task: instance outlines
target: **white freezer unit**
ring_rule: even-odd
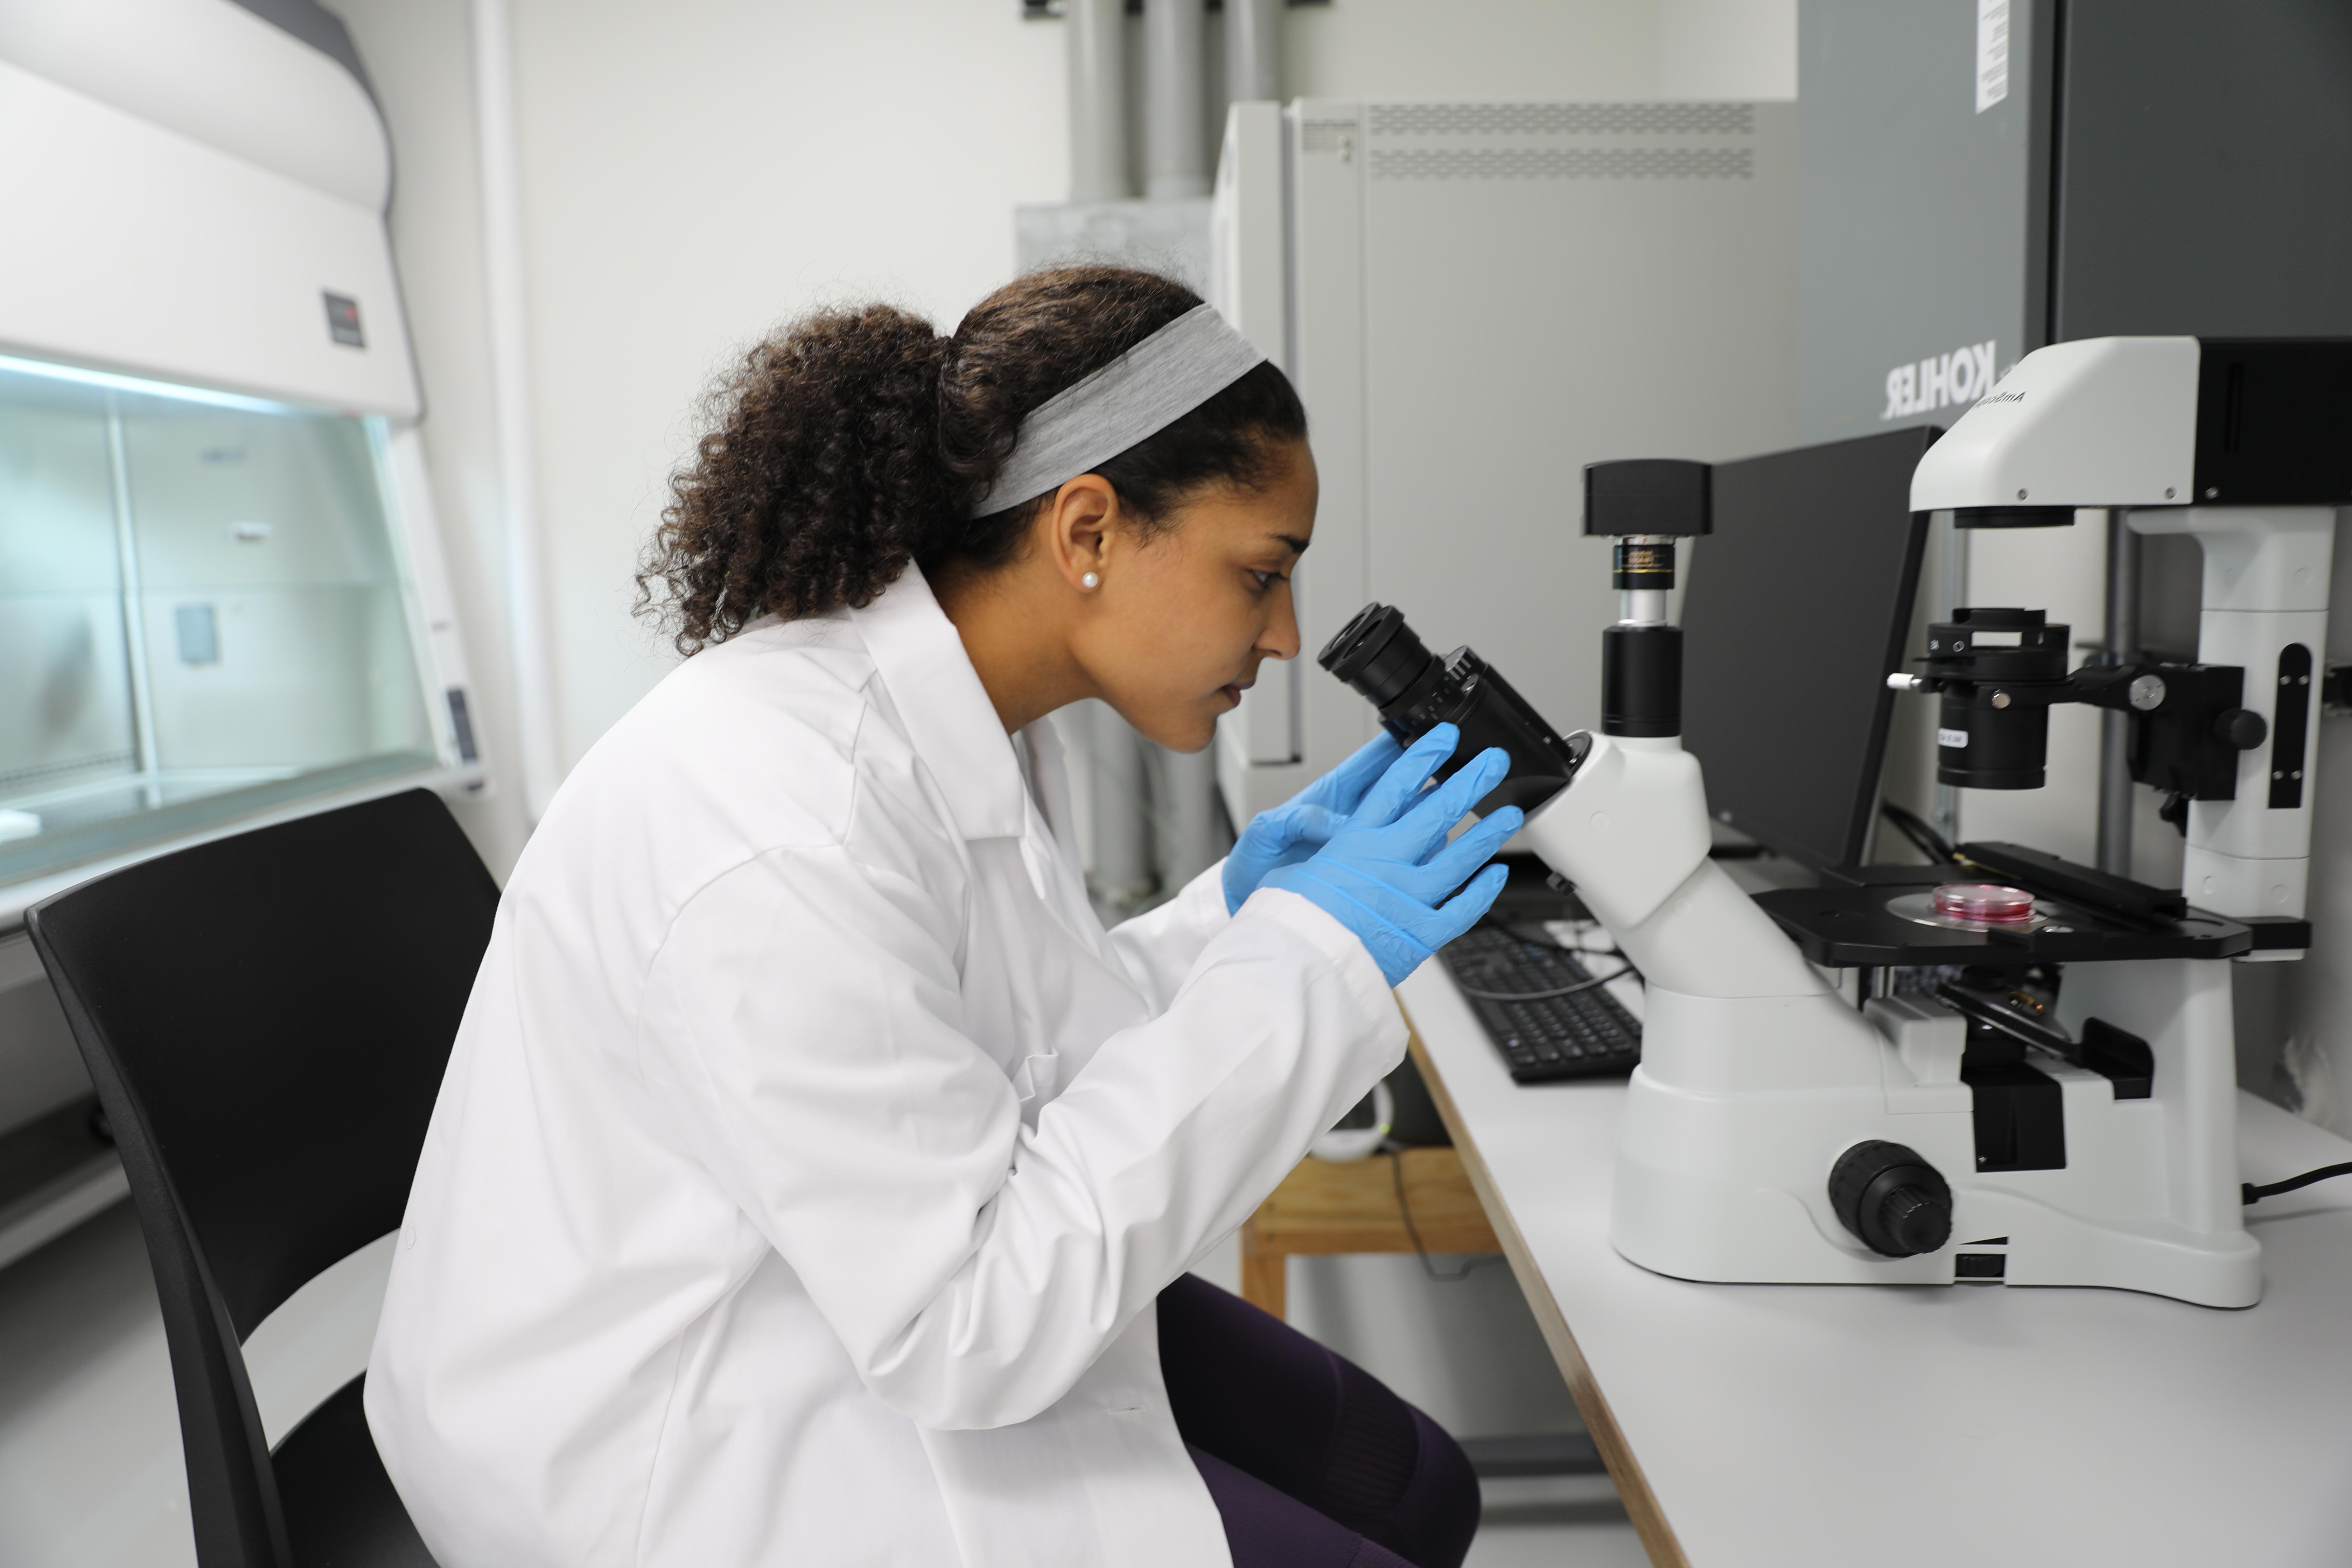
[[[1657,455],[1719,461],[1793,443],[1793,105],[1731,102],[1419,103],[1311,100],[1234,106],[1213,210],[1212,295],[1231,320],[1292,374],[1306,403],[1323,489],[1315,541],[1296,578],[1305,648],[1298,661],[1268,667],[1220,731],[1219,785],[1236,821],[1286,797],[1373,733],[1372,709],[1313,664],[1318,649],[1369,599],[1399,604],[1435,650],[1470,643],[1560,729],[1598,727],[1600,630],[1615,617],[1605,544],[1580,537],[1581,467],[1591,460]]]

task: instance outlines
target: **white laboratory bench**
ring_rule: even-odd
[[[2132,1564],[2296,1568],[2352,1563],[2352,1177],[2263,1201],[2248,1215],[2264,1247],[2265,1299],[2243,1311],[2215,1310],[2130,1292],[2082,1288],[1740,1286],[1693,1283],[1651,1273],[1620,1258],[1608,1244],[1608,1215],[1622,1082],[1517,1086],[1441,963],[1430,963],[1399,988],[1424,1076],[1654,1564],[1700,1568]],[[2253,1097],[2241,1095],[2241,1161],[2247,1178],[2263,1183],[2352,1157],[2352,1144]]]

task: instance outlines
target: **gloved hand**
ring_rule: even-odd
[[[1490,865],[1449,901],[1440,902],[1490,858],[1519,826],[1524,816],[1517,806],[1501,807],[1448,844],[1445,835],[1508,771],[1508,755],[1499,748],[1487,749],[1436,790],[1424,794],[1424,785],[1459,742],[1455,726],[1441,723],[1419,740],[1370,787],[1357,808],[1311,858],[1274,869],[1264,882],[1307,898],[1351,930],[1375,959],[1391,986],[1400,983],[1442,945],[1466,931],[1490,907],[1508,877],[1505,868]]]
[[[1403,753],[1394,739],[1383,731],[1344,762],[1283,805],[1259,813],[1244,827],[1224,862],[1222,879],[1229,911],[1234,913],[1273,869],[1307,859],[1359,805],[1367,792]]]

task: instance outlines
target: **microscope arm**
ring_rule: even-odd
[[[1593,736],[1590,752],[1568,785],[1528,818],[1524,839],[1554,869],[1568,879],[1653,988],[1688,996],[1725,999],[1823,994],[1830,989],[1785,933],[1708,857],[1712,838],[1699,763],[1675,741]]]

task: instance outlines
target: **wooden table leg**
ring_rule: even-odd
[[[1244,1300],[1278,1319],[1286,1317],[1287,1253],[1267,1247],[1261,1237],[1255,1216],[1244,1224],[1241,1233],[1241,1294]]]

